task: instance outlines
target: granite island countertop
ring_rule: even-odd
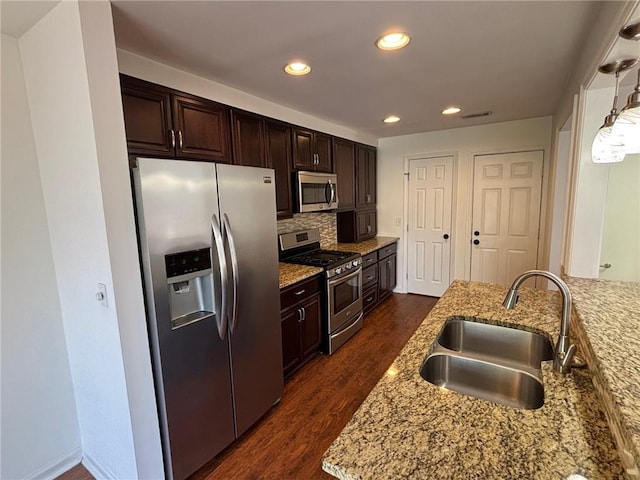
[[[485,401],[434,386],[420,377],[419,369],[425,355],[446,320],[453,315],[479,318],[549,334],[555,339],[558,331],[561,300],[558,293],[524,288],[520,289],[520,301],[513,311],[500,307],[507,287],[496,285],[455,281],[429,314],[324,456],[323,470],[341,479],[503,479],[564,479],[575,472],[589,479],[608,479],[623,478],[623,470],[606,420],[587,370],[574,370],[571,375],[559,375],[551,370],[551,362],[544,362],[542,368],[546,403],[538,410],[521,410]]]
[[[565,277],[574,298],[574,314],[578,319],[575,323],[581,349],[587,360],[598,392],[609,421],[621,458],[631,478],[640,478],[640,283]]]

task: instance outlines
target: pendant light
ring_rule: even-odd
[[[612,133],[624,140],[626,154],[640,153],[640,68],[639,70],[636,84],[632,93],[628,96],[626,105],[621,110],[614,124]],[[627,26],[620,30],[619,35],[623,38],[636,41],[640,40],[640,21]]]
[[[618,83],[620,70],[619,66],[614,66],[615,69],[609,71],[610,63],[598,69],[603,73],[610,73],[615,72],[615,93],[612,108],[610,114],[605,117],[604,123],[598,131],[592,145],[592,159],[593,163],[612,163],[621,162],[624,158],[625,154],[624,145],[621,138],[612,134],[613,126],[618,116],[617,110],[618,88]]]
[[[624,139],[626,154],[640,153],[640,68],[638,71],[638,79],[633,92],[628,97],[626,106],[620,112],[615,122],[613,129],[614,134]]]

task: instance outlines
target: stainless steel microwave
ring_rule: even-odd
[[[297,171],[297,200],[298,212],[310,212],[330,210],[338,208],[337,183],[337,174],[302,171]]]

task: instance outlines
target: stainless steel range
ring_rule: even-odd
[[[324,250],[320,248],[320,236],[319,229],[313,228],[279,235],[280,261],[291,263],[322,267],[325,271],[324,305],[323,320],[323,349],[325,353],[332,354],[350,338],[363,327],[362,296],[362,259],[360,254],[351,252]]]

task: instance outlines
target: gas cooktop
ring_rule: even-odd
[[[328,267],[333,265],[333,264],[355,259],[360,257],[359,254],[352,252],[325,250],[320,249],[295,255],[286,259],[287,262],[292,263],[315,266],[322,267]]]

